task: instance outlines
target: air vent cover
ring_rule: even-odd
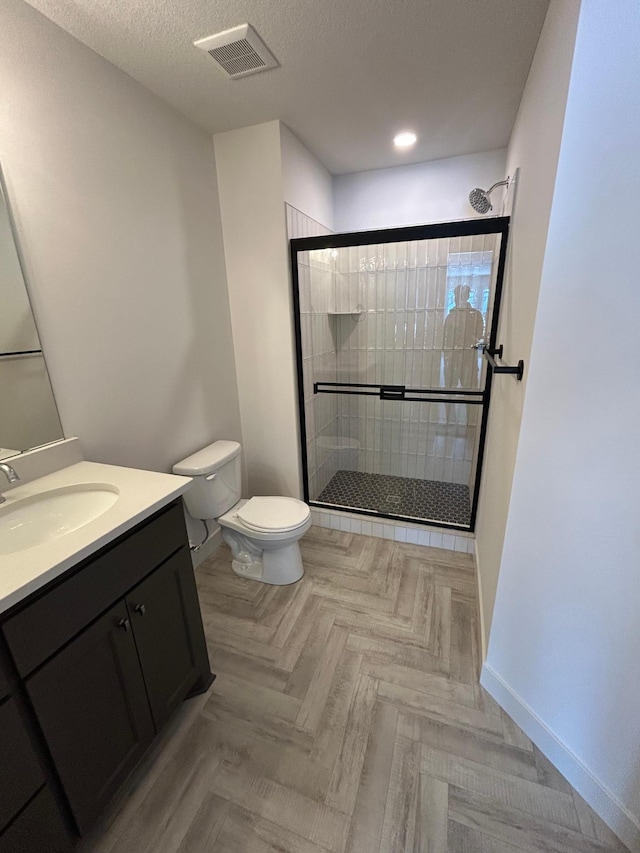
[[[228,78],[235,79],[272,68],[278,65],[277,61],[254,30],[248,23],[205,38],[195,41],[193,45],[208,52],[222,71]]]

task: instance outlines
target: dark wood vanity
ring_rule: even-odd
[[[77,837],[87,832],[157,735],[186,697],[207,689],[212,680],[181,503],[179,498],[0,616],[0,853],[59,853],[72,849]]]

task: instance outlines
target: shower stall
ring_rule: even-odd
[[[305,498],[310,505],[462,530],[474,530],[492,381],[495,370],[496,337],[508,232],[507,216],[434,225],[332,235],[291,240],[302,458]]]

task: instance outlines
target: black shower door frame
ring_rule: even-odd
[[[302,337],[298,265],[298,253],[306,251],[421,240],[495,234],[501,236],[489,338],[485,348],[490,352],[497,350],[497,334],[505,271],[510,217],[500,216],[407,227],[341,233],[290,240],[290,257],[293,292],[294,321],[301,453],[304,499],[310,506],[434,527],[475,532],[494,369],[491,360],[487,359],[484,391],[477,392],[445,389],[406,389],[407,394],[417,392],[421,397],[399,396],[395,399],[446,402],[448,395],[458,395],[457,403],[479,402],[482,413],[477,462],[471,505],[470,522],[468,526],[430,520],[425,520],[371,510],[337,506],[309,499],[309,486],[304,391]],[[379,396],[372,389],[380,386],[364,386],[348,392],[353,394]],[[341,391],[339,383],[320,383],[315,384],[335,386],[334,393],[347,393],[347,385],[354,389],[354,383],[345,383]],[[393,399],[395,386],[389,386],[388,396],[383,396],[382,387],[379,393],[380,399]],[[327,393],[330,389],[315,389]]]

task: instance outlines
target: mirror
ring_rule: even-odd
[[[24,279],[3,177],[0,172],[0,459],[10,456],[64,437]]]

